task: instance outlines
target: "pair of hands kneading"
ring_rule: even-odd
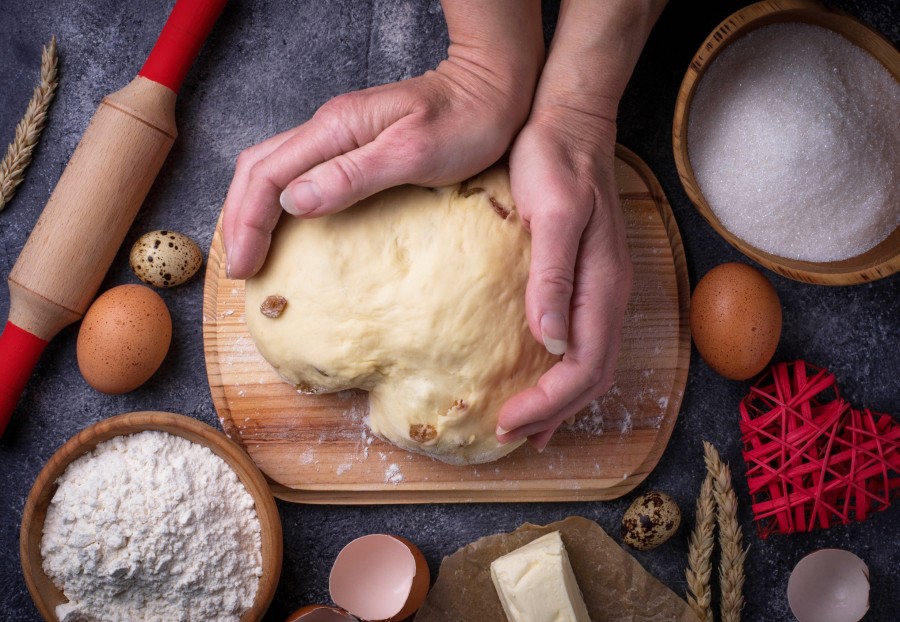
[[[224,205],[223,232],[229,277],[249,278],[261,269],[282,209],[299,218],[315,218],[340,211],[380,191],[403,184],[438,187],[466,180],[493,164],[508,151],[511,189],[519,216],[531,235],[531,261],[525,296],[526,317],[532,336],[560,359],[532,386],[511,397],[500,410],[497,438],[504,443],[527,437],[534,446],[543,450],[558,426],[607,390],[612,383],[631,283],[631,268],[613,172],[617,105],[645,41],[665,2],[617,0],[599,5],[588,0],[563,0],[556,32],[545,60],[539,0],[503,0],[486,4],[471,0],[443,0],[450,41],[447,58],[436,69],[418,77],[336,97],[321,107],[309,121],[242,152]]]

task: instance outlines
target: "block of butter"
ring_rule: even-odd
[[[492,580],[509,622],[591,622],[559,532],[555,530],[495,560],[490,567]]]

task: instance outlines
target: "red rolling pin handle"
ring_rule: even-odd
[[[20,328],[11,322],[7,322],[6,326],[0,337],[0,436],[2,436],[18,401],[27,383],[32,371],[48,342]]]
[[[103,114],[98,111],[85,134],[91,141],[82,140],[66,170],[77,170],[82,177],[67,178],[65,172],[38,223],[42,233],[35,239],[36,227],[12,272],[18,272],[17,291],[26,291],[38,284],[46,285],[36,267],[37,248],[64,241],[69,232],[61,228],[60,199],[54,203],[57,192],[72,193],[79,198],[75,206],[84,211],[83,216],[91,217],[90,202],[84,199],[92,192],[83,178],[111,173],[103,169],[110,164],[106,152],[136,146],[118,138],[124,127],[128,139],[133,139],[136,131],[128,127],[138,124],[143,132],[147,126],[160,131],[150,135],[157,143],[143,146],[144,150],[158,160],[168,152],[174,132],[174,114],[169,115],[168,105],[174,110],[174,99],[167,90],[177,93],[186,74],[227,0],[177,0],[159,38],[139,74],[146,80],[137,80],[111,95],[126,99],[129,106],[145,116],[138,116],[112,106],[101,106]],[[3,432],[32,371],[48,342],[9,321],[0,337],[0,437]],[[37,315],[27,305],[18,311],[31,316],[29,328],[49,339],[63,326],[74,321],[84,313],[81,304],[82,291],[66,291],[67,297],[47,296],[37,292],[32,301],[43,313]],[[162,161],[154,161],[155,171],[113,171],[115,179],[144,185],[149,175],[156,176]],[[127,228],[149,188],[148,183],[142,196],[129,198],[140,202],[123,206],[132,211]],[[99,213],[107,214],[110,208],[105,186],[100,195]],[[106,242],[118,248],[124,237],[124,230],[117,231]],[[13,291],[13,274],[10,278],[11,308],[17,304]],[[95,255],[102,258],[105,248],[101,248]]]
[[[177,0],[173,9],[157,41],[139,75],[161,84],[177,93],[191,65],[228,0]]]

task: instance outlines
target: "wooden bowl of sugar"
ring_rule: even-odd
[[[900,53],[889,41],[863,23],[811,0],[768,0],[748,6],[723,21],[704,42],[692,60],[681,85],[676,103],[673,127],[674,156],[682,183],[694,206],[719,234],[751,259],[785,277],[814,284],[849,285],[878,279],[900,271],[900,123]]]
[[[48,621],[57,621],[69,602],[45,571],[42,543],[47,523],[48,535],[60,524],[72,531],[46,549],[48,559],[78,559],[79,572],[92,565],[100,570],[97,590],[108,589],[121,577],[109,573],[110,563],[120,563],[119,573],[140,573],[153,564],[153,581],[167,572],[176,577],[200,576],[213,569],[223,577],[206,604],[240,607],[234,618],[243,622],[261,620],[271,601],[281,572],[283,547],[281,522],[274,498],[262,474],[245,453],[222,433],[190,417],[165,412],[134,412],[108,418],[81,431],[58,449],[40,472],[25,503],[20,536],[20,555],[26,584],[41,615]],[[171,540],[159,540],[160,547],[171,553],[151,559],[143,558],[128,569],[128,554],[150,550],[148,532],[176,537],[173,533],[201,534],[173,552]],[[141,509],[123,529],[132,530],[128,538],[108,527],[124,515],[130,502],[114,497],[102,498],[89,490],[93,486],[109,491],[123,487],[130,497],[145,494],[144,504],[130,505]],[[84,531],[94,540],[87,546],[70,547],[86,524],[77,519],[85,506],[91,514],[106,513],[106,519],[91,522],[90,530],[101,524],[107,533]],[[248,608],[233,604],[234,591],[226,592],[239,571],[246,602],[253,598]],[[246,558],[229,557],[229,550],[254,551],[252,572],[235,567]],[[85,469],[88,462],[110,459],[93,473]],[[216,547],[203,537],[217,537],[213,530],[219,528],[222,539]],[[192,558],[205,564],[193,576],[190,567]],[[177,611],[160,609],[159,618],[174,618]],[[53,508],[56,514],[47,515],[52,501],[68,509]],[[219,610],[195,617],[199,619],[227,613]],[[82,497],[74,494],[73,481],[79,489],[89,489]],[[252,515],[258,519],[258,533],[250,520],[239,520]],[[170,603],[179,597],[174,589],[166,594]],[[248,542],[247,533],[252,533],[252,544],[236,546],[233,542]],[[198,591],[188,596],[196,601],[205,596]],[[67,487],[61,499],[54,499],[61,487]],[[153,522],[140,516],[145,512],[154,516]],[[91,548],[103,544],[102,553]],[[139,464],[141,468],[128,471],[131,466]],[[179,499],[180,491],[189,490]]]

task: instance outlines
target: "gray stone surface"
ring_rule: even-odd
[[[232,0],[188,77],[177,108],[181,135],[124,245],[126,250],[142,231],[169,227],[186,233],[207,249],[238,151],[309,118],[319,104],[340,93],[415,75],[441,60],[448,40],[438,2],[275,0]],[[6,277],[102,95],[125,84],[140,67],[172,3],[81,0],[70,2],[0,0],[0,143],[5,149],[36,80],[41,45],[55,32],[60,44],[62,83],[35,161],[12,204],[0,216],[0,276]],[[162,294],[174,318],[173,346],[160,371],[144,387],[124,396],[102,396],[88,387],[78,372],[75,357],[76,326],[65,329],[45,351],[0,447],[0,620],[32,620],[38,617],[24,584],[18,557],[18,536],[25,497],[43,464],[64,441],[86,426],[117,413],[138,410],[173,410],[218,426],[206,381],[201,334],[202,278]],[[649,570],[677,592],[683,594],[688,530],[703,473],[701,439],[712,440],[732,465],[741,502],[740,517],[749,544],[745,620],[791,620],[784,592],[792,566],[807,553],[824,546],[852,549],[870,565],[873,586],[871,620],[896,620],[900,597],[897,507],[873,516],[866,522],[804,535],[758,539],[749,512],[735,408],[749,384],[728,381],[711,372],[694,351],[681,414],[660,464],[635,494],[654,487],[671,493],[681,505],[689,525],[660,550],[633,554]],[[280,584],[267,619],[278,620],[301,605],[328,602],[327,577],[332,562],[343,544],[360,535],[381,531],[406,536],[420,545],[435,574],[442,557],[482,535],[515,529],[523,522],[545,523],[578,513],[599,522],[612,536],[633,494],[614,502],[598,503],[349,507],[278,504],[284,526],[285,559]],[[846,396],[856,404],[900,416],[900,275],[860,286],[827,288],[796,283],[767,272],[782,298],[786,324],[776,360],[803,357],[836,373]],[[714,233],[690,204],[678,180],[671,149],[671,122],[678,85],[693,53],[716,24],[746,2],[671,2],[650,40],[621,105],[619,139],[653,168],[672,204],[684,240],[692,283],[719,262],[747,260]],[[890,2],[843,0],[836,5],[874,25],[896,44],[900,36],[900,4]],[[124,250],[120,252],[102,288],[133,282]],[[0,318],[6,318],[10,299],[5,287],[0,292]],[[543,10],[551,33],[556,8],[550,3]]]

